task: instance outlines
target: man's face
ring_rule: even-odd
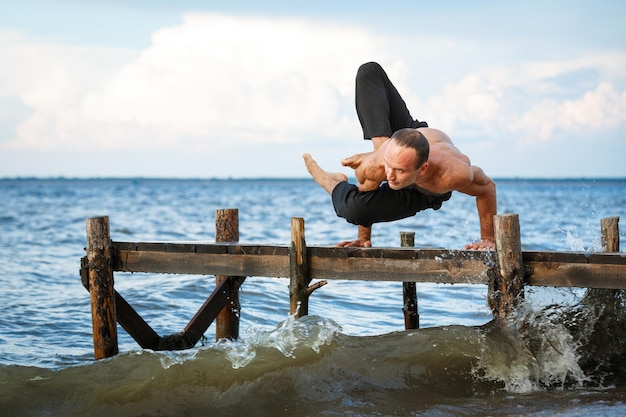
[[[417,155],[415,149],[397,145],[396,141],[390,140],[386,149],[384,157],[384,164],[387,180],[390,187],[395,190],[401,189],[415,183],[418,175],[418,169],[416,168],[417,160]]]

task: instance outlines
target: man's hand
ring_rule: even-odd
[[[365,154],[356,154],[350,157],[345,158],[341,160],[341,164],[344,166],[349,167],[353,169],[357,169],[362,163],[364,159],[364,157],[368,155],[368,153],[363,153]]]
[[[377,188],[381,182],[386,180],[386,175],[383,162],[382,152],[367,152],[369,153],[356,154],[341,161],[342,165],[354,169],[354,174],[358,183],[359,191],[369,191]]]
[[[482,239],[481,241],[472,243],[465,245],[465,249],[468,250],[495,250],[495,242],[489,239]]]
[[[367,240],[355,239],[357,240],[349,241],[344,241],[336,245],[339,247],[364,247],[366,248],[371,247],[371,240]]]
[[[352,241],[345,241],[338,244],[337,246],[342,247],[371,247],[371,226],[367,227],[359,225],[358,230],[357,239]]]

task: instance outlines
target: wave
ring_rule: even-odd
[[[493,321],[481,326],[443,326],[371,336],[347,336],[334,321],[315,316],[285,320],[270,331],[250,331],[235,341],[223,341],[196,349],[182,352],[135,351],[85,365],[56,370],[11,365],[0,368],[0,415],[152,416],[163,415],[302,415],[365,414],[373,408],[384,415],[453,403],[460,398],[500,398],[507,395],[585,389],[601,389],[626,383],[626,350],[624,293],[620,291],[590,290],[581,304],[566,308],[555,305],[536,311],[522,307],[516,316],[503,322]]]

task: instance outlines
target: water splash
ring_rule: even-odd
[[[296,349],[305,348],[311,349],[318,354],[321,346],[330,344],[336,334],[341,332],[341,327],[331,320],[315,316],[307,316],[297,319],[292,315],[282,322],[270,331],[252,329],[237,340],[230,340],[224,339],[217,342],[214,347],[224,352],[225,356],[231,363],[234,369],[246,367],[257,355],[258,350],[269,348],[277,350],[286,357],[295,358]]]
[[[592,241],[590,242],[588,247],[585,248],[585,244],[583,239],[576,237],[568,230],[566,236],[566,243],[570,249],[573,251],[589,253],[594,252],[601,252],[603,249],[601,242],[601,238],[598,236],[594,237]]]

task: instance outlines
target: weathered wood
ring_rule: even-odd
[[[415,329],[419,329],[419,321],[418,302],[415,282],[403,282],[403,308],[405,327],[406,330]],[[414,246],[414,242],[415,232],[400,232],[401,247],[410,247]]]
[[[620,301],[623,298],[621,293],[625,290],[612,289],[588,288],[587,289],[581,301],[582,304],[592,305],[597,309],[595,314],[603,314],[614,315]],[[620,248],[619,223],[619,217],[601,218],[601,241],[604,252],[619,252]],[[604,272],[600,279],[604,282],[610,279]],[[602,330],[606,331],[606,327]]]
[[[539,263],[530,262],[524,264],[528,268],[527,285],[538,286],[567,287],[617,289],[626,289],[626,270],[623,265],[602,265],[567,263]]]
[[[94,355],[96,360],[113,356],[118,353],[117,329],[111,249],[109,217],[98,217],[86,219],[87,242],[86,247],[93,330],[94,348]]]
[[[138,344],[143,348],[156,350],[159,343],[160,337],[126,301],[116,290],[114,290],[115,308],[117,321]],[[89,263],[86,256],[81,259],[81,265],[80,274],[82,283],[86,290],[90,292],[89,273]]]
[[[390,281],[444,283],[461,283],[484,284],[488,282],[488,262],[493,263],[492,254],[486,253],[463,251],[427,251],[408,249],[381,249],[350,251],[351,248],[317,248],[313,247],[308,249],[310,262],[309,267],[312,279],[321,278],[351,280]],[[335,249],[344,249],[336,252]]]
[[[497,270],[490,285],[489,298],[494,318],[505,319],[516,307],[523,298],[524,280],[524,268],[521,247],[521,241],[519,219],[517,214],[494,215],[494,227],[496,244]]]
[[[460,284],[487,284],[489,280],[488,273],[495,261],[495,252],[408,248],[349,248],[318,246],[308,246],[307,251],[311,278],[374,281],[403,281]],[[219,274],[237,276],[289,278],[289,248],[285,246],[270,246],[227,244],[187,244],[185,253],[167,251],[168,244],[114,242],[114,271],[212,275]],[[626,253],[539,252],[525,250],[522,254],[527,285],[563,287],[603,288],[626,288]],[[572,272],[569,277],[562,275]]]
[[[115,265],[115,271],[134,272],[145,272],[183,274],[236,276],[289,277],[289,262],[288,251],[285,247],[281,254],[239,254],[223,253],[219,254],[207,253],[176,253],[156,251],[119,251],[119,256]]]
[[[218,285],[224,280],[229,280],[230,302],[226,304],[216,318],[216,340],[225,339],[234,339],[238,338],[239,332],[239,319],[240,309],[238,287],[235,282],[237,276],[216,275],[216,285]],[[215,218],[216,230],[216,242],[238,242],[239,238],[239,222],[238,209],[224,209],[222,210],[216,210]]]
[[[158,350],[159,342],[161,338],[152,328],[116,290],[115,292],[116,314],[117,321],[120,325],[142,348],[147,349]]]
[[[290,260],[290,283],[289,287],[290,299],[290,315],[294,315],[297,318],[308,315],[308,307],[309,295],[307,291],[310,280],[307,265],[307,257],[304,230],[304,219],[300,218],[291,218],[291,246],[289,258]]]
[[[619,217],[610,217],[601,219],[601,235],[602,245],[605,252],[619,252],[620,250],[619,222]]]
[[[233,278],[220,281],[212,293],[184,329],[185,340],[189,343],[189,347],[193,347],[200,339],[210,325],[223,310],[225,306],[230,305],[231,301],[244,281],[246,277],[233,277]]]
[[[495,216],[496,252],[409,248],[413,234],[402,234],[401,239],[402,248],[367,248],[307,247],[304,238],[304,219],[292,218],[292,241],[290,247],[239,244],[238,211],[233,209],[216,211],[216,244],[141,242],[111,242],[107,217],[87,219],[87,256],[81,259],[80,279],[90,293],[94,333],[94,348],[96,360],[117,354],[116,320],[143,347],[157,350],[190,348],[196,343],[220,311],[228,315],[227,330],[217,324],[216,339],[238,337],[239,323],[238,289],[247,276],[290,277],[290,312],[299,316],[308,314],[308,302],[311,292],[327,283],[323,281],[310,285],[312,278],[329,278],[351,280],[402,281],[405,299],[404,310],[415,314],[405,316],[407,323],[416,316],[418,328],[417,296],[411,301],[410,283],[420,282],[490,284],[489,299],[496,318],[505,318],[523,297],[524,278],[527,285],[589,287],[587,294],[608,294],[607,303],[599,302],[600,309],[620,300],[619,291],[605,291],[593,289],[625,290],[626,286],[626,254],[619,253],[618,217],[602,219],[602,243],[607,253],[553,252],[522,252],[518,215]],[[174,273],[216,275],[217,288],[181,333],[161,338],[113,288],[113,271]]]

